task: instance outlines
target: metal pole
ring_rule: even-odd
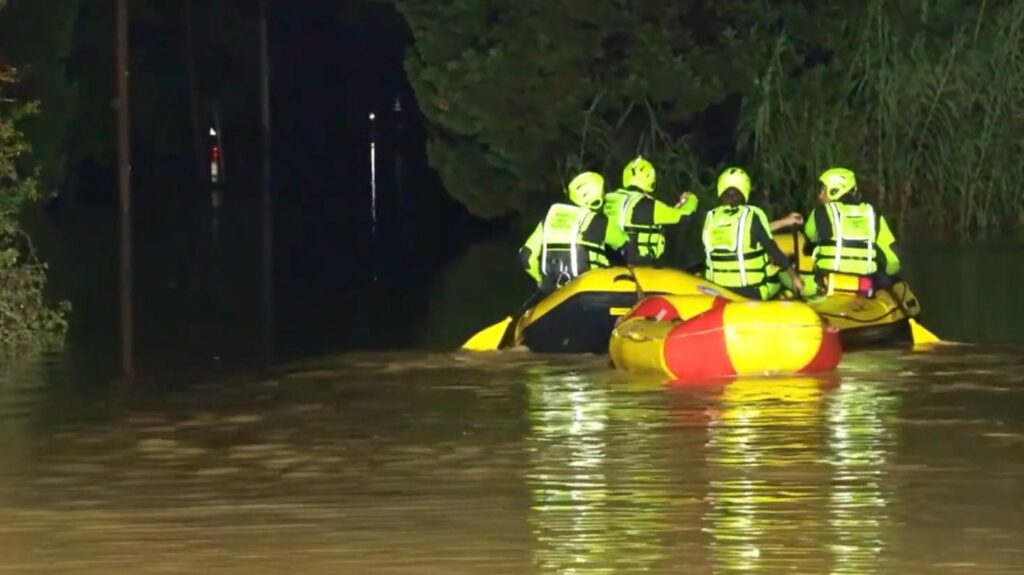
[[[132,257],[131,208],[131,163],[129,109],[128,30],[127,0],[116,0],[116,49],[117,137],[120,235],[120,306],[122,347],[122,368],[124,375],[130,378],[135,375],[134,356],[133,309],[132,293],[133,281]]]
[[[183,0],[183,24],[185,35],[185,49],[187,80],[188,84],[193,150],[195,166],[195,182],[198,188],[197,196],[204,200],[205,184],[204,171],[203,134],[201,124],[201,100],[196,58],[195,34],[193,25],[192,0]],[[203,206],[205,202],[197,202],[197,206]]]
[[[369,115],[370,125],[370,156],[371,178],[371,237],[376,238],[377,216],[377,202],[376,179],[376,158],[375,139],[376,135],[375,128],[375,114],[371,112]]]
[[[369,113],[370,133],[370,159],[371,177],[370,181],[371,209],[371,230],[370,243],[372,280],[376,282],[379,277],[383,249],[377,235],[377,196],[376,173],[376,142],[375,113]]]
[[[414,245],[408,241],[408,235],[412,228],[408,216],[412,209],[409,201],[404,195],[404,159],[403,155],[404,141],[404,127],[403,112],[400,99],[397,95],[394,100],[393,110],[395,114],[395,129],[393,133],[394,175],[393,205],[398,204],[393,217],[396,221],[395,228],[401,232],[396,235],[400,238],[399,245],[403,246],[403,250],[408,250],[404,246]]]
[[[273,251],[272,228],[271,175],[270,155],[271,149],[271,135],[269,89],[269,66],[267,22],[268,0],[260,0],[260,25],[259,30],[261,85],[261,133],[262,192],[261,196],[263,227],[263,299],[264,310],[263,337],[264,352],[269,357],[273,352],[273,328],[274,324],[273,305]]]

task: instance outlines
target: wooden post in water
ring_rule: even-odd
[[[259,9],[260,64],[261,86],[261,166],[262,170],[261,185],[262,189],[261,196],[263,235],[263,340],[264,353],[269,357],[273,354],[273,328],[274,324],[273,303],[273,251],[272,228],[271,173],[271,130],[270,119],[269,66],[267,22],[268,0],[260,0]]]
[[[205,183],[204,169],[205,159],[203,145],[205,133],[202,128],[201,114],[202,108],[196,58],[195,32],[193,22],[192,0],[184,0],[182,17],[185,40],[185,51],[186,69],[189,98],[189,111],[192,137],[195,177],[197,202],[197,206],[204,206],[209,204],[209,195]]]
[[[202,109],[197,63],[196,43],[193,19],[192,0],[183,0],[181,17],[184,37],[184,56],[188,89],[189,113],[193,152],[193,177],[190,181],[192,193],[185,195],[191,232],[188,236],[188,245],[191,256],[187,284],[188,307],[189,311],[188,328],[190,342],[195,343],[203,339],[206,325],[204,319],[196,315],[202,307],[202,292],[210,288],[208,280],[210,263],[209,244],[212,231],[211,195],[213,191],[205,168],[203,144],[206,140],[206,134],[202,127],[201,113]]]
[[[129,108],[128,23],[127,0],[116,0],[116,84],[117,104],[116,109],[117,125],[118,175],[119,199],[120,246],[120,304],[122,369],[125,377],[132,378],[135,374],[134,355],[133,304],[132,236],[131,229],[131,164]]]

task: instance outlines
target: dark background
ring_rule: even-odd
[[[479,221],[448,196],[426,160],[424,123],[403,71],[403,59],[411,38],[403,20],[389,3],[307,0],[269,2],[275,333],[279,353],[320,351],[333,348],[389,347],[416,344],[413,324],[424,317],[430,280],[468,244],[508,229],[504,223]],[[204,156],[208,149],[207,131],[219,115],[226,175],[222,210],[212,215],[206,164],[197,173],[190,121],[187,35],[182,2],[129,2],[137,327],[139,354],[161,354],[172,349],[203,356],[244,356],[260,353],[261,301],[260,123],[258,3],[235,0],[194,1],[192,20]],[[42,134],[39,139],[60,139],[64,172],[44,175],[47,204],[27,217],[52,272],[51,294],[73,301],[72,342],[103,354],[117,348],[117,200],[113,100],[113,1],[67,1],[48,12],[28,0],[16,0],[0,13],[9,44],[52,30],[58,9],[74,20],[65,67],[59,71],[73,87],[75,105],[63,134]],[[41,98],[44,117],[50,111],[45,93],[30,80],[42,77],[40,49],[22,49],[23,97]],[[375,235],[371,224],[370,137],[376,142],[378,208]],[[221,241],[212,241],[210,226],[216,214]]]
[[[526,235],[517,222],[477,220],[446,193],[424,153],[428,131],[402,65],[411,44],[409,28],[390,2],[363,0],[269,0],[272,148],[274,332],[277,356],[345,349],[441,345],[430,333],[446,333],[445,346],[508,313],[530,292],[530,280],[518,267],[514,252]],[[258,2],[247,0],[192,0],[192,18],[185,20],[186,1],[130,0],[131,76],[136,330],[141,358],[181,354],[189,361],[262,356],[263,305]],[[25,223],[42,258],[50,264],[49,296],[72,301],[71,339],[75,349],[115,359],[118,347],[117,202],[113,97],[113,0],[11,0],[0,12],[0,59],[19,68],[21,81],[12,95],[41,101],[41,115],[25,124],[46,201],[26,212]],[[730,97],[701,114],[694,126],[709,163],[724,161],[735,141],[722,126],[734,123],[739,100]],[[207,165],[196,165],[191,112],[198,114],[200,156],[208,154],[207,131],[218,117],[227,165],[222,209],[212,214]],[[937,295],[948,282],[912,280],[930,315],[938,314]],[[377,144],[378,225],[372,234],[369,143]],[[483,177],[469,180],[491,197],[513,192]],[[700,224],[691,222],[670,231],[693,245]],[[907,271],[926,277],[907,250]],[[555,189],[537,184],[537,198],[550,199]],[[197,82],[189,84],[191,62]],[[988,272],[964,271],[988,279]],[[370,112],[377,118],[371,135]]]

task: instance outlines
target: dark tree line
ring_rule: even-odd
[[[483,217],[533,213],[556,196],[572,171],[599,168],[615,183],[624,160],[641,151],[654,159],[663,177],[661,188],[668,198],[691,185],[707,192],[716,170],[728,162],[747,165],[760,191],[757,201],[775,210],[806,208],[812,200],[814,175],[831,164],[844,164],[859,172],[865,189],[901,222],[929,223],[933,231],[965,239],[1016,232],[1024,219],[1020,131],[1024,126],[1024,44],[1021,40],[1024,3],[1018,0],[933,2],[755,1],[593,0],[394,0],[413,31],[415,42],[406,63],[421,106],[431,125],[430,158],[452,195]]]

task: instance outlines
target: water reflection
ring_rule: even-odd
[[[843,381],[803,378],[767,380],[738,380],[724,387],[719,406],[714,410],[708,427],[707,462],[710,467],[709,506],[705,516],[713,562],[719,572],[769,572],[799,566],[799,572],[847,574],[879,572],[887,540],[889,494],[884,480],[894,442],[893,429],[897,398],[885,385],[848,378]]]
[[[568,373],[550,377],[536,372],[527,382],[531,428],[527,444],[530,469],[527,478],[533,498],[530,521],[536,541],[535,564],[539,573],[582,574],[620,573],[624,570],[660,570],[668,559],[665,538],[681,527],[674,524],[673,514],[687,499],[672,491],[681,487],[666,470],[671,442],[664,442],[665,410],[657,395],[622,395],[606,378]]]
[[[608,392],[572,373],[559,378],[536,374],[527,383],[532,434],[527,446],[531,461],[528,478],[533,499],[532,524],[538,547],[535,556],[538,569],[544,573],[611,573],[611,569],[606,563],[606,541],[602,534],[609,526],[607,503],[609,496],[608,480],[604,468],[607,451],[604,435],[608,422]]]
[[[702,386],[676,386],[615,373],[602,358],[556,358],[514,353],[488,357],[414,353],[332,357],[170,390],[100,391],[104,382],[49,368],[9,373],[0,386],[0,572],[21,573],[315,573],[740,573],[1020,573],[1024,532],[1020,521],[1024,396],[1020,350],[961,347],[918,353],[888,351],[848,356],[838,378],[747,379]]]
[[[852,574],[878,571],[887,540],[889,495],[885,483],[889,459],[896,440],[893,433],[894,415],[898,406],[898,397],[881,384],[858,381],[846,381],[832,397],[828,407],[829,435],[829,461],[834,470],[829,501],[829,522],[833,540],[832,547],[835,564],[832,572],[836,574]]]
[[[813,378],[788,378],[784,379],[739,379],[723,387],[718,405],[712,407],[705,458],[709,467],[708,506],[705,516],[705,529],[710,535],[711,560],[718,572],[749,572],[798,563],[802,572],[823,572],[823,566],[814,552],[822,526],[818,503],[824,498],[822,475],[822,410],[824,399],[832,385],[832,381]]]

